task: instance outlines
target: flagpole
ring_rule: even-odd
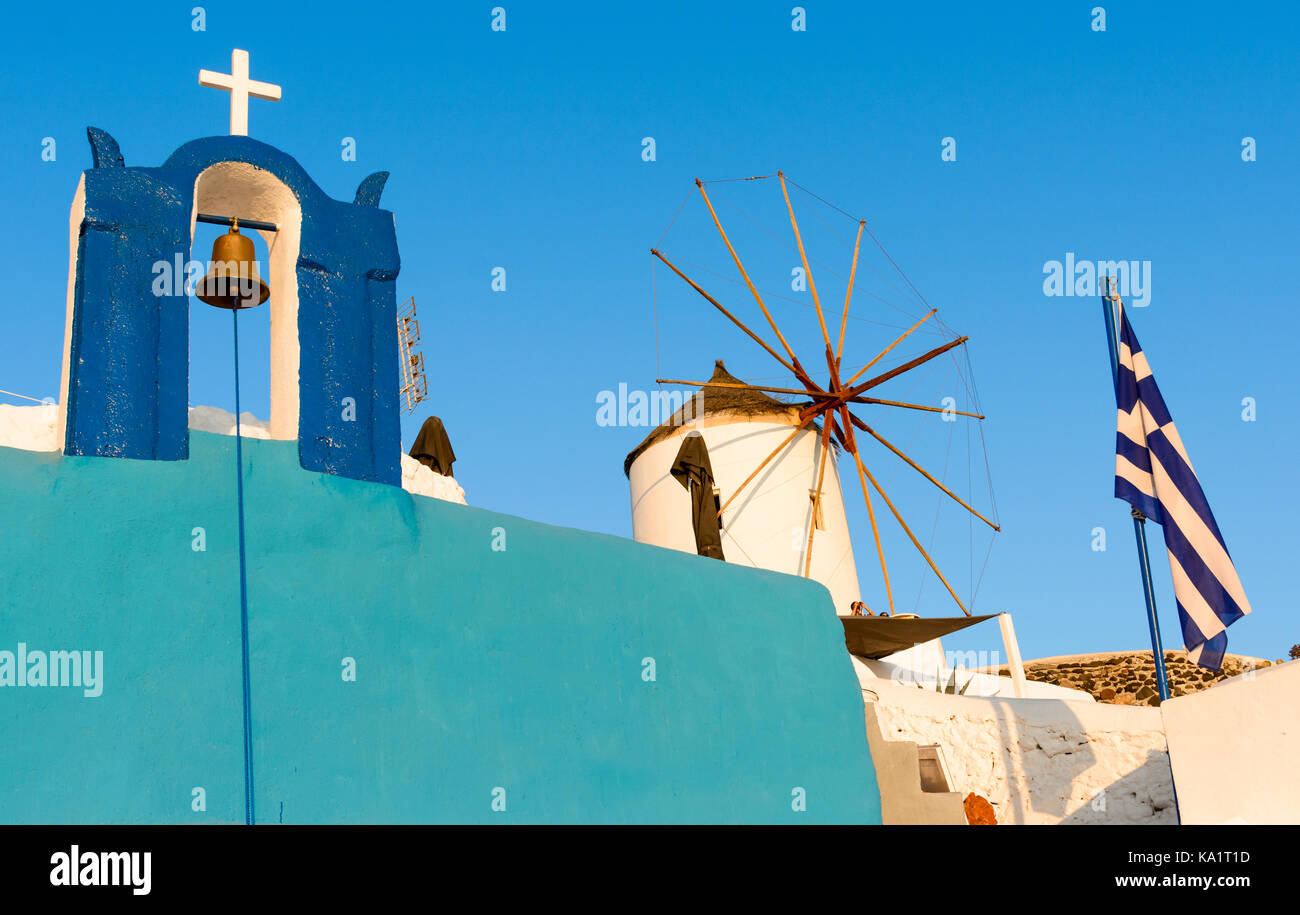
[[[1155,666],[1157,690],[1161,703],[1169,699],[1169,692],[1162,648],[1145,531],[1146,516],[1134,507],[1132,513],[1134,529]],[[1113,278],[1105,277],[1102,298],[1103,309],[1108,336],[1108,349],[1112,370],[1113,382],[1118,389],[1119,370],[1119,339],[1113,302],[1118,302],[1118,296],[1112,292]]]

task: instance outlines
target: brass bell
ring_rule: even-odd
[[[235,310],[258,306],[269,298],[270,289],[258,276],[255,248],[252,239],[240,234],[237,219],[233,219],[231,230],[215,240],[207,274],[196,286],[194,294],[199,300],[216,307]]]

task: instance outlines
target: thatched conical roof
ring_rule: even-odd
[[[782,401],[756,390],[716,386],[717,381],[727,384],[746,384],[727,371],[721,359],[715,361],[715,367],[709,382],[668,419],[652,430],[646,438],[627,455],[624,464],[625,475],[629,475],[631,465],[643,452],[656,443],[670,436],[688,421],[706,416],[729,414],[742,417],[773,416],[797,420],[799,409],[807,404]],[[810,424],[810,428],[820,428],[815,424]]]

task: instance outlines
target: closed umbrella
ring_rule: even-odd
[[[718,499],[714,492],[714,479],[706,445],[702,437],[697,433],[686,436],[670,469],[671,475],[689,492],[692,509],[692,524],[698,555],[725,560],[722,550]]]
[[[439,417],[431,416],[425,420],[409,453],[411,457],[429,467],[436,473],[446,476],[452,476],[452,466],[456,458],[444,426]]]

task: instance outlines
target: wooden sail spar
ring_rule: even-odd
[[[819,454],[812,496],[814,519],[820,506],[825,478],[826,461],[832,440],[852,456],[861,486],[891,614],[896,607],[871,489],[876,492],[907,537],[965,615],[971,614],[861,457],[854,430],[865,432],[971,515],[996,532],[1001,526],[981,513],[874,428],[852,413],[852,406],[869,405],[985,419],[981,413],[868,396],[866,392],[906,374],[967,343],[968,337],[955,338],[880,374],[860,380],[874,366],[938,312],[933,307],[846,380],[840,380],[845,338],[864,230],[870,234],[865,221],[859,219],[838,335],[833,343],[803,237],[783,172],[774,175],[743,179],[751,182],[777,177],[818,322],[829,379],[821,385],[806,370],[764,300],[727,233],[702,180],[695,182],[712,222],[743,281],[776,338],[784,356],[656,248],[650,252],[795,377],[800,387],[751,385],[738,382],[704,381],[659,378],[657,383],[721,387],[755,392],[795,395],[808,398],[791,433],[761,461],[720,507],[720,516],[772,461],[777,459],[810,423],[820,421]],[[802,575],[810,578],[816,523],[810,523]],[[872,233],[872,239],[906,281],[905,277]]]

